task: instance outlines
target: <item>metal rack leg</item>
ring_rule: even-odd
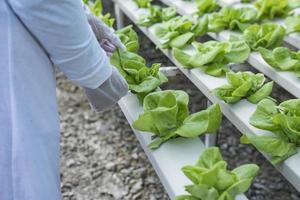
[[[120,29],[124,27],[124,15],[123,13],[117,4],[115,2],[114,7],[115,12],[116,20],[117,29]]]
[[[214,133],[212,134],[206,134],[205,137],[205,146],[207,147],[216,146],[217,144],[217,136],[218,138],[217,134],[219,133]],[[207,103],[207,107],[212,105],[212,104],[208,99]]]

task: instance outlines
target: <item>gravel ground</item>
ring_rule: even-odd
[[[72,85],[62,74],[58,74],[57,78],[58,82],[58,87],[57,92],[61,118],[61,168],[62,172],[61,175],[62,181],[61,186],[64,200],[165,200],[169,199],[165,191],[129,126],[119,107],[116,106],[105,112],[100,114],[94,113],[90,110],[89,106],[80,88]],[[229,121],[224,118],[220,132],[218,143],[221,148],[224,158],[228,161],[231,168],[241,164],[252,162],[257,163],[261,168],[260,174],[255,180],[253,185],[246,195],[252,200],[300,200],[300,195],[266,160],[263,156],[252,147],[239,144],[240,133]],[[184,89],[190,96],[190,108],[192,112],[205,108],[206,102],[206,98],[185,78],[181,74],[178,77],[172,78],[168,84],[164,85],[163,89]],[[141,54],[145,56],[149,63],[157,62],[161,62],[165,65],[172,65],[151,43],[147,38],[140,33],[140,38],[143,43],[141,50]],[[282,101],[292,97],[277,86],[273,96]],[[106,9],[111,10],[110,1],[106,1]],[[245,65],[245,69],[254,70],[249,68]]]

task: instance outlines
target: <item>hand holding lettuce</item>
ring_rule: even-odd
[[[156,63],[151,66],[152,67],[147,67],[144,59],[140,56],[134,53],[128,51],[124,51],[118,50],[111,58],[111,63],[116,66],[127,82],[132,93],[136,93],[141,102],[146,95],[156,90],[160,85],[164,83],[168,80],[159,70],[160,64]]]
[[[112,55],[111,59],[111,63],[116,67],[126,80],[128,84],[131,91],[136,94],[141,102],[146,95],[156,90],[163,83],[167,82],[167,78],[159,71],[160,64],[156,63],[151,66],[152,67],[147,67],[146,62],[142,57],[137,54],[139,49],[139,45],[137,33],[133,30],[131,25],[119,30],[116,33],[126,47],[127,51],[118,50]]]
[[[132,25],[130,25],[125,27],[121,29],[120,29],[115,32],[118,36],[122,42],[125,46],[127,50],[127,51],[137,53],[139,49],[140,46],[139,45],[138,37],[137,33],[133,30]]]
[[[182,168],[183,173],[191,180],[193,184],[185,186],[185,190],[187,191],[188,195],[181,195],[176,197],[176,200],[232,200],[236,199],[236,196],[247,191],[251,185],[253,180],[257,174],[259,170],[258,166],[254,164],[246,164],[229,171],[227,167],[227,162],[223,159],[219,149],[216,147],[211,147],[203,151],[196,165],[189,165]]]
[[[145,97],[143,105],[144,111],[133,124],[133,127],[138,130],[153,133],[156,137],[153,142],[148,146],[152,149],[156,149],[167,140],[178,137],[197,137],[205,133],[213,133],[217,131],[221,123],[222,115],[218,103],[205,110],[193,114],[189,114],[188,106],[189,98],[187,94],[184,91],[170,90],[165,91],[160,91],[149,94]]]

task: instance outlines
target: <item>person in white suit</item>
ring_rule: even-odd
[[[0,136],[0,200],[61,200],[60,183],[59,156],[59,142],[60,138],[59,121],[56,94],[55,68],[59,68],[68,78],[76,84],[83,87],[94,109],[99,111],[115,103],[128,92],[128,87],[126,82],[114,67],[110,65],[108,56],[118,47],[122,49],[124,47],[115,35],[97,19],[90,15],[87,17],[80,0],[0,0],[0,7]]]

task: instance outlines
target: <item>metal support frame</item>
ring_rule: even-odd
[[[115,16],[116,18],[116,23],[117,29],[120,29],[124,27],[124,15],[122,11],[116,3],[114,5]]]
[[[217,145],[218,135],[218,131],[217,133],[213,133],[207,134],[205,136],[205,143],[204,141],[206,148],[213,146],[216,146]],[[211,106],[212,104],[208,99],[207,102],[207,107]]]

